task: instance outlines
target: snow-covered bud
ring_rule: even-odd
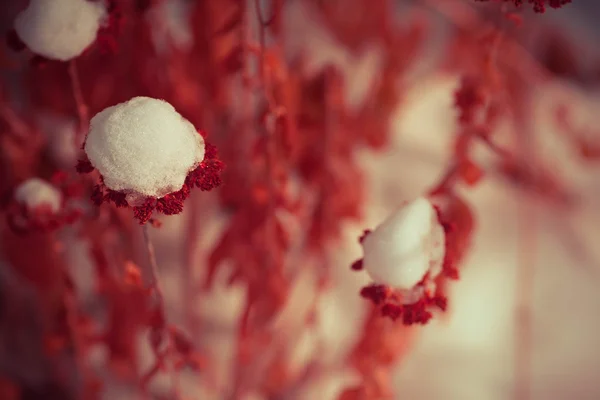
[[[402,290],[409,290],[422,280],[428,272],[431,279],[441,272],[445,251],[445,234],[433,205],[428,199],[421,197],[403,206],[366,236],[362,242],[364,254],[363,267],[376,283]]]
[[[83,174],[96,170],[101,174],[101,180],[94,190],[92,200],[99,205],[107,200],[119,207],[133,206],[135,218],[142,224],[149,220],[154,210],[167,215],[182,213],[184,203],[193,187],[206,191],[219,186],[221,182],[220,174],[225,165],[218,159],[216,147],[205,142],[203,135],[199,132],[168,103],[162,100],[146,97],[137,97],[125,102],[105,109],[92,118],[90,128],[84,147],[87,158],[79,161],[76,169]]]
[[[17,202],[31,211],[42,208],[44,208],[54,213],[58,213],[61,207],[63,198],[61,192],[56,188],[50,184],[38,178],[31,178],[20,184],[15,190],[14,197]]]
[[[94,2],[86,0],[30,0],[29,6],[18,15],[13,26],[19,37],[28,47],[32,52],[49,59],[67,61],[78,56],[95,41],[101,24],[106,14],[104,3],[100,1]]]
[[[126,193],[129,205],[138,205],[147,197],[159,198],[181,189],[188,174],[203,160],[205,152],[204,140],[191,123],[185,119],[168,103],[162,100],[145,97],[136,97],[127,102],[110,107],[97,114],[91,121],[91,125],[85,146],[85,151],[91,163],[103,177],[105,186],[112,190]]]

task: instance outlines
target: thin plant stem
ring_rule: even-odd
[[[149,287],[155,291],[157,303],[157,307],[166,315],[164,297],[164,293],[160,282],[155,250],[154,246],[150,238],[148,223],[142,226],[144,241],[150,265]],[[164,363],[168,368],[172,384],[173,398],[178,399],[181,397],[180,392],[180,385],[177,372],[173,365],[165,358]],[[157,359],[161,359],[172,354],[174,347],[170,335],[168,335],[167,324],[165,320],[165,324],[161,327],[162,333],[166,335],[167,347],[164,353],[156,352]],[[158,370],[153,370],[148,373],[144,379],[146,383]]]
[[[189,199],[191,208],[187,226],[186,245],[186,250],[183,269],[181,275],[182,294],[180,298],[183,304],[185,322],[189,329],[192,337],[197,337],[198,331],[198,322],[193,307],[197,294],[194,289],[194,266],[196,260],[200,229],[200,207],[199,200],[193,197]]]
[[[89,120],[89,114],[88,107],[84,99],[78,70],[76,64],[76,60],[69,61],[68,71],[71,83],[73,95],[75,101],[79,122],[79,135],[76,135],[76,145],[79,146],[79,136],[84,135],[88,128]]]
[[[144,241],[149,261],[150,267],[149,286],[155,291],[159,305],[159,306],[164,307],[164,302],[163,293],[159,278],[158,265],[156,260],[155,249],[153,244],[150,238],[148,225],[146,224],[142,226]]]

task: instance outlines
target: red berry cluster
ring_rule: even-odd
[[[184,202],[189,196],[192,189],[197,188],[203,191],[208,191],[217,187],[222,183],[221,174],[225,165],[220,159],[219,161],[216,146],[205,142],[205,156],[203,161],[193,170],[188,175],[185,180],[183,187],[176,192],[168,194],[161,198],[157,198],[148,197],[143,204],[133,207],[134,216],[140,224],[145,224],[151,217],[153,212],[156,211],[165,215],[175,215],[183,212]],[[98,206],[105,202],[110,202],[120,208],[130,206],[126,200],[126,193],[109,189],[104,185],[102,177],[100,177],[100,183],[95,185],[91,197],[94,203]],[[88,159],[84,159],[79,161],[76,168],[79,173],[89,173],[95,170],[95,169]]]

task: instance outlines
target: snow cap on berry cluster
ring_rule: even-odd
[[[105,109],[92,118],[84,149],[90,162],[102,176],[104,185],[111,190],[125,193],[127,201],[130,205],[138,205],[147,197],[159,198],[177,191],[183,187],[187,174],[203,161],[205,154],[205,144],[203,138],[189,121],[184,118],[167,102],[149,97],[136,97],[128,101]]]
[[[33,52],[49,59],[67,61],[78,56],[95,41],[100,26],[106,14],[105,6],[102,1],[74,0],[30,0],[29,6],[18,15],[13,26],[19,37],[29,48]]]
[[[60,191],[49,183],[38,178],[31,178],[20,184],[16,189],[14,195],[16,201],[31,210],[41,207],[49,207],[52,212],[56,213],[60,211],[62,200],[62,195]]]
[[[445,250],[445,235],[443,227],[439,221],[433,205],[428,199],[421,197],[403,206],[367,235],[362,243],[364,254],[364,268],[374,281],[398,289],[409,290],[422,280],[429,271],[431,279],[441,271]]]

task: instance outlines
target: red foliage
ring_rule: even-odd
[[[241,0],[200,0],[184,2],[190,42],[180,47],[165,21],[161,0],[106,0],[108,17],[96,40],[80,57],[67,63],[45,59],[31,52],[8,25],[0,60],[3,71],[0,90],[0,194],[2,198],[0,285],[0,399],[98,399],[104,378],[117,378],[142,394],[156,396],[153,378],[162,373],[172,375],[173,389],[164,398],[181,399],[176,376],[184,368],[202,372],[200,381],[211,388],[213,368],[203,349],[194,296],[215,286],[220,272],[227,269],[227,283],[247,289],[236,335],[235,361],[227,387],[217,389],[221,398],[240,398],[254,390],[273,398],[283,398],[314,377],[318,360],[312,360],[297,373],[288,364],[288,353],[295,342],[274,328],[298,277],[310,271],[317,292],[303,329],[312,329],[319,297],[330,281],[330,249],[341,240],[346,222],[362,220],[368,185],[357,159],[359,151],[386,149],[391,142],[389,121],[403,100],[403,90],[428,43],[433,20],[419,12],[403,14],[401,25],[388,0],[301,1],[349,56],[355,57],[374,44],[383,50],[377,78],[369,87],[366,102],[352,110],[346,105],[347,72],[334,62],[319,69],[310,69],[310,54],[287,55],[286,14],[289,3],[279,0],[249,3]],[[391,370],[410,346],[415,324],[423,324],[448,308],[447,285],[458,276],[476,228],[472,208],[457,191],[458,185],[475,186],[490,176],[471,154],[475,143],[483,143],[499,157],[499,170],[514,182],[550,198],[562,193],[560,184],[544,174],[532,173],[513,152],[497,145],[493,134],[501,118],[513,117],[522,133],[528,113],[528,81],[556,75],[583,78],[568,46],[544,44],[537,63],[519,44],[519,31],[475,10],[467,1],[429,2],[453,23],[441,68],[462,77],[454,98],[459,121],[449,170],[427,195],[438,204],[437,215],[445,230],[445,254],[441,274],[432,278],[426,275],[416,288],[420,296],[409,303],[398,290],[375,283],[362,289],[360,294],[371,302],[361,335],[347,360],[362,378],[361,384],[343,391],[340,400],[377,399],[392,397]],[[126,194],[109,189],[82,153],[67,172],[52,160],[47,128],[41,121],[46,114],[80,122],[72,143],[79,151],[92,115],[135,96],[163,98],[198,128],[207,141],[205,159],[188,175],[182,188],[161,198],[148,198],[140,205],[128,206]],[[167,307],[148,230],[161,225],[154,215],[179,215],[186,209],[191,227],[185,238],[187,257],[183,281],[184,315]],[[28,210],[14,202],[12,193],[19,183],[33,176],[51,180],[65,198],[58,213],[47,209]],[[229,217],[219,238],[213,243],[204,266],[191,256],[205,231],[198,212],[212,199],[216,202],[206,214]],[[585,159],[599,159],[599,146],[571,124],[567,110],[558,111],[557,120]],[[92,263],[93,294],[85,294],[74,274],[88,263]],[[89,255],[66,262],[65,249],[78,240],[89,246]],[[536,13],[566,5],[570,0],[528,0]],[[139,341],[149,344],[155,362],[144,372],[140,362]],[[92,349],[105,349],[109,356],[100,373],[90,365]],[[0,14],[10,20],[25,1],[0,3]],[[192,189],[218,192],[194,201]],[[143,225],[144,241],[141,247],[135,220]],[[361,272],[363,260],[357,260],[350,269]],[[521,21],[520,14],[503,14],[504,18]],[[523,0],[503,0],[521,8]],[[19,360],[8,369],[4,360]],[[203,270],[203,283],[193,272]]]

